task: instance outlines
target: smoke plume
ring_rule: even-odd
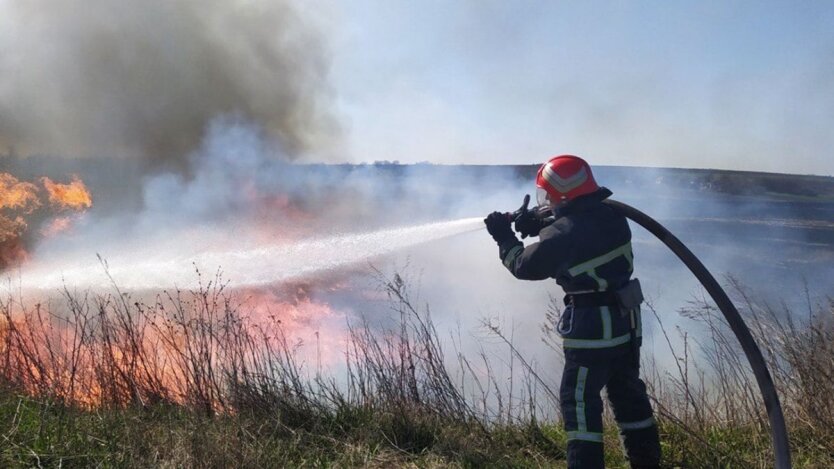
[[[122,2],[114,0],[64,1],[0,2],[0,150],[23,154],[41,153],[62,156],[136,157],[154,166],[184,168],[186,155],[196,148],[209,121],[218,114],[236,113],[259,124],[270,138],[279,142],[289,157],[324,145],[336,126],[324,110],[327,94],[325,49],[316,30],[302,20],[291,1],[157,0]]]

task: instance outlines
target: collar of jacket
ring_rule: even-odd
[[[553,212],[556,218],[557,218],[584,211],[598,204],[612,195],[611,191],[605,187],[601,187],[597,191],[580,196],[564,205],[553,209]]]

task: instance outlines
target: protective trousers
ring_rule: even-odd
[[[568,440],[567,460],[569,469],[604,469],[602,412],[603,405],[600,393],[605,386],[619,428],[621,439],[632,468],[655,468],[659,466],[660,449],[658,432],[644,383],[639,377],[639,365],[629,350],[613,355],[610,359],[590,361],[574,359],[571,353],[566,353],[566,361],[561,386],[561,409]]]

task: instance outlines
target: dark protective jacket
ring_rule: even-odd
[[[555,219],[553,223],[543,228],[539,234],[540,241],[526,247],[514,238],[499,245],[499,252],[502,262],[515,277],[526,280],[541,280],[553,277],[568,295],[592,292],[614,291],[627,284],[633,271],[633,257],[631,245],[631,234],[626,218],[601,202],[612,194],[608,189],[602,188],[595,192],[582,196],[554,211]],[[640,333],[639,315],[633,319],[615,305],[589,308],[567,308],[559,325],[566,349],[604,349],[629,344],[632,320],[636,321],[637,337]]]
[[[628,306],[628,311],[621,310],[621,303],[630,304],[612,293],[628,283],[633,271],[633,256],[631,246],[631,234],[626,218],[601,202],[612,194],[603,188],[595,192],[578,198],[554,212],[555,220],[539,232],[540,241],[526,247],[514,237],[499,244],[501,260],[516,278],[530,280],[555,279],[568,295],[557,329],[563,340],[565,364],[560,391],[560,405],[568,441],[567,461],[570,468],[602,469],[604,465],[603,436],[603,403],[599,393],[605,387],[632,467],[659,467],[660,453],[659,437],[645,385],[639,377],[640,307]],[[588,294],[592,292],[609,292],[605,294]]]

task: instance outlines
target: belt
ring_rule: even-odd
[[[602,292],[594,292],[575,294],[567,294],[564,298],[564,302],[566,306],[571,305],[575,307],[589,307],[612,306],[618,306],[618,299],[616,293],[612,291],[604,291]]]

